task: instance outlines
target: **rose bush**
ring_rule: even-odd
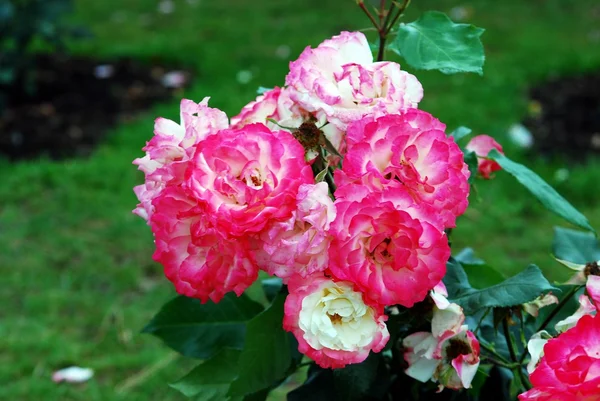
[[[143,149],[147,155],[133,161],[145,175],[145,183],[133,189],[140,202],[134,212],[147,221],[154,235],[154,257],[181,296],[165,305],[145,329],[185,356],[205,359],[200,366],[172,386],[189,396],[205,400],[262,400],[304,365],[309,365],[306,381],[288,395],[289,401],[309,399],[348,400],[488,400],[597,400],[600,393],[600,326],[597,311],[600,306],[600,246],[587,219],[532,171],[508,158],[501,145],[488,135],[479,135],[464,143],[471,131],[463,126],[449,133],[444,123],[418,107],[424,91],[417,77],[402,70],[397,62],[383,61],[387,48],[401,54],[414,69],[439,69],[446,73],[481,71],[483,52],[479,38],[483,31],[471,25],[452,23],[445,15],[431,11],[416,21],[398,25],[393,42],[388,36],[410,2],[381,2],[374,17],[366,4],[357,2],[375,25],[379,40],[372,46],[361,32],[343,32],[313,48],[307,47],[291,65],[283,86],[264,91],[228,121],[225,113],[202,102],[182,101],[180,123],[161,118],[155,121],[154,136]],[[557,228],[553,251],[558,261],[577,272],[561,289],[551,284],[534,264],[509,279],[475,256],[473,249],[458,250],[449,246],[479,179],[492,179],[501,169],[513,176],[549,209],[589,233]]]

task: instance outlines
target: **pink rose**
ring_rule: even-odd
[[[444,132],[446,126],[426,112],[414,108],[400,115],[390,115],[376,119],[367,117],[350,125],[347,132],[348,151],[345,157],[342,170],[336,170],[335,181],[338,188],[353,183],[365,185],[375,192],[388,188],[400,188],[409,193],[417,203],[428,203],[439,216],[440,222],[444,227],[454,227],[456,218],[463,213],[468,205],[469,186],[468,179],[470,174],[460,149]]]
[[[210,299],[217,303],[228,292],[233,291],[239,296],[257,278],[258,268],[248,252],[248,242],[246,238],[228,239],[206,224],[205,214],[194,198],[190,197],[181,186],[170,186],[160,193],[153,201],[155,211],[151,217],[150,224],[155,237],[156,250],[152,258],[164,266],[165,275],[174,284],[177,292],[186,296],[200,298],[203,303]]]
[[[288,284],[289,294],[285,303],[283,326],[285,330],[293,333],[299,344],[299,351],[312,359],[323,368],[342,368],[348,364],[359,363],[366,359],[370,351],[377,352],[381,351],[389,339],[389,334],[385,322],[386,318],[381,307],[376,304],[372,304],[359,292],[354,289],[352,283],[333,281],[319,273],[305,278],[296,275],[291,277]]]
[[[598,400],[600,392],[600,314],[593,317],[588,315],[582,317],[574,327],[547,342],[544,346],[541,361],[530,376],[530,380],[534,388],[518,396],[520,401],[571,401]]]
[[[297,140],[289,133],[284,131],[271,131],[263,124],[252,124],[237,130],[223,130],[199,143],[186,173],[186,184],[205,212],[205,218],[225,237],[238,236],[261,231],[271,222],[288,220],[296,208],[296,198],[300,185],[314,182],[311,169],[304,159],[304,150]]]
[[[209,98],[207,97],[197,104],[191,100],[183,99],[180,106],[181,124],[162,118],[155,119],[154,136],[143,149],[146,153],[145,157],[136,159],[133,163],[137,165],[145,174],[145,183],[133,188],[140,202],[133,212],[148,221],[153,212],[152,200],[159,195],[168,183],[176,184],[182,181],[187,164],[193,156],[196,144],[208,136],[228,127],[228,121],[226,115],[221,111],[207,106]]]
[[[290,63],[290,72],[286,78],[286,85],[292,89],[291,98],[309,112],[321,111],[325,113],[329,122],[344,132],[348,124],[367,115],[379,116],[396,112],[417,106],[423,95],[423,89],[416,77],[401,70],[397,63],[389,62],[373,62],[373,56],[365,36],[359,32],[342,32],[341,34],[323,42],[315,49],[307,47],[296,61]]]
[[[336,191],[336,196],[341,195],[335,202],[337,214],[330,231],[334,238],[330,247],[330,271],[336,278],[353,282],[373,299],[383,305],[399,304],[409,307],[425,298],[427,294],[444,276],[450,252],[446,235],[437,226],[437,216],[432,213],[430,209],[414,204],[409,194],[398,188],[391,188],[384,193],[369,193],[367,188],[357,185],[348,185],[344,189]]]
[[[501,170],[501,166],[496,161],[485,159],[485,158],[492,149],[496,149],[499,153],[504,154],[502,146],[491,137],[487,135],[479,135],[472,138],[467,145],[465,149],[475,152],[478,158],[478,171],[481,176],[486,179],[491,179],[490,174],[495,171]]]
[[[270,274],[278,276],[286,282],[288,277],[294,274],[298,274],[304,277],[327,268],[329,259],[328,250],[331,238],[327,231],[336,214],[334,205],[328,193],[328,187],[325,182],[314,184],[304,184],[299,187],[297,198],[297,210],[293,212],[293,216],[287,221],[273,223],[260,233],[257,243],[256,259],[259,266]]]

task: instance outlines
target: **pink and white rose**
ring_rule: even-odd
[[[145,183],[135,187],[134,191],[140,202],[133,212],[148,221],[154,210],[151,202],[169,183],[176,184],[182,182],[189,160],[193,157],[195,150],[195,145],[208,136],[213,134],[222,129],[227,129],[229,125],[226,114],[219,110],[208,107],[208,97],[197,104],[191,100],[183,99],[180,106],[180,124],[164,118],[156,118],[154,128],[154,136],[143,149],[146,153],[145,157],[134,160],[133,164],[138,165],[139,169],[145,173]]]
[[[244,106],[239,114],[231,118],[231,127],[235,129],[243,128],[244,126],[255,123],[261,123],[268,126],[273,129],[277,129],[268,124],[272,124],[267,120],[272,119],[279,120],[280,118],[278,111],[278,102],[282,89],[278,87],[276,87],[258,96],[255,100]]]
[[[385,322],[386,318],[381,306],[371,302],[349,282],[335,281],[320,274],[303,278],[297,275],[290,278],[288,285],[289,294],[285,303],[283,326],[285,330],[292,332],[299,342],[299,351],[312,359],[323,368],[341,368],[349,364],[359,363],[365,360],[371,351],[380,352],[390,338]]]
[[[297,198],[297,208],[289,220],[282,222],[274,222],[259,234],[257,242],[255,255],[257,262],[261,268],[270,274],[280,277],[286,282],[291,275],[298,274],[305,277],[315,272],[324,271],[328,266],[329,259],[328,252],[331,237],[328,232],[331,223],[334,219],[336,214],[333,202],[329,196],[327,183],[321,182],[316,184],[304,184],[299,187]]]
[[[225,237],[237,237],[250,233],[260,232],[271,222],[289,220],[296,208],[296,199],[300,185],[315,182],[310,166],[304,161],[304,150],[300,144],[290,133],[283,131],[272,131],[262,124],[252,124],[239,129],[222,130],[199,143],[186,173],[186,184],[194,198],[202,207],[205,212],[205,218]]]
[[[323,134],[340,154],[345,154],[345,133],[331,124],[327,124],[327,116],[321,111],[310,112],[304,109],[291,98],[292,88],[275,88],[266,92],[244,107],[238,116],[232,117],[231,122],[233,128],[240,128],[253,123],[263,123],[273,130],[284,130],[297,135],[302,133],[296,132],[303,123],[312,122]],[[319,154],[317,149],[308,149],[306,156],[307,161],[313,160]],[[311,138],[297,138],[301,140],[311,140]],[[312,139],[317,143],[318,138]]]
[[[543,349],[543,355],[538,365],[529,377],[534,388],[520,395],[519,401],[594,401],[599,399],[600,389],[600,315],[592,316],[588,315],[582,317],[574,327],[547,342]]]
[[[334,238],[330,247],[330,271],[337,279],[354,282],[362,292],[368,293],[370,297],[383,305],[399,304],[409,307],[425,298],[430,290],[441,280],[446,271],[446,262],[451,254],[446,235],[438,228],[437,217],[430,209],[414,204],[412,198],[401,189],[391,188],[384,193],[370,193],[366,187],[354,185],[336,191],[336,196],[340,194],[335,203],[337,214],[330,231]]]
[[[400,69],[399,64],[391,62],[374,62],[371,50],[364,34],[357,32],[344,32],[324,42],[314,49],[307,47],[296,61],[290,63],[290,72],[286,78],[286,85],[293,89],[290,97],[308,112],[324,112],[328,121],[342,131],[346,130],[348,124],[367,115],[376,117],[416,107],[423,96],[423,89],[416,77]]]
[[[436,212],[443,227],[454,227],[457,216],[461,215],[468,206],[469,185],[468,180],[470,174],[461,151],[452,138],[445,135],[445,125],[426,112],[414,108],[400,115],[390,115],[376,119],[368,116],[350,125],[347,132],[348,151],[344,159],[343,168],[335,172],[335,181],[338,188],[350,184],[362,184],[374,191],[381,191],[388,188],[400,188],[409,193],[416,202],[429,204]]]
[[[190,297],[199,298],[203,303],[210,299],[217,303],[226,293],[232,291],[239,295],[258,278],[258,267],[249,253],[249,247],[247,238],[228,239],[224,237],[213,228],[206,224],[205,213],[198,205],[197,201],[187,193],[182,186],[170,186],[160,193],[153,201],[155,211],[151,217],[150,224],[155,238],[156,250],[152,258],[163,265],[166,277],[173,282],[178,293]]]

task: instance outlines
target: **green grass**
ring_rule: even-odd
[[[178,99],[154,108],[134,122],[118,126],[91,158],[58,162],[43,160],[10,164],[0,159],[0,263],[3,277],[0,298],[5,302],[0,312],[0,400],[180,400],[184,398],[166,385],[191,367],[194,362],[175,357],[155,339],[138,333],[145,323],[175,292],[151,258],[153,247],[151,234],[143,221],[130,213],[136,202],[131,188],[143,180],[131,162],[151,135],[155,116],[178,118]],[[307,44],[314,45],[340,31],[368,27],[368,22],[351,0],[199,1],[195,7],[186,1],[175,1],[175,12],[166,16],[156,12],[156,0],[77,1],[76,20],[90,26],[96,37],[89,41],[72,44],[74,52],[108,58],[123,56],[177,63],[193,68],[197,73],[193,86],[180,95],[197,100],[211,95],[211,104],[233,115],[254,96],[257,87],[282,84],[289,59],[294,59]],[[407,20],[415,19],[420,10],[435,9],[445,11],[462,4],[471,11],[470,22],[488,29],[483,37],[487,53],[485,76],[464,75],[446,76],[435,72],[417,73],[426,90],[422,106],[453,128],[463,124],[503,140],[508,126],[521,120],[527,109],[526,88],[550,75],[574,73],[600,68],[600,53],[589,37],[597,25],[592,9],[595,0],[475,1],[464,2],[417,0],[408,13]],[[472,205],[452,235],[454,247],[472,246],[480,257],[505,275],[512,275],[533,261],[541,266],[552,279],[561,280],[568,276],[549,256],[553,225],[562,223],[548,213],[507,175],[499,173],[493,181],[478,184],[480,200],[472,199]],[[552,177],[560,164],[543,162],[520,154],[509,145],[506,152],[525,161],[586,213],[595,227],[600,227],[600,209],[596,194],[600,162],[570,167],[571,181],[557,184]],[[73,364],[95,368],[96,377],[84,385],[56,385],[49,379],[53,370]],[[254,78],[245,85],[235,80],[240,69],[250,71]],[[277,47],[289,46],[290,58],[277,57]]]

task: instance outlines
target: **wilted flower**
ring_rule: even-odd
[[[479,343],[474,334],[468,330],[468,326],[463,324],[465,318],[462,308],[456,304],[450,302],[446,308],[434,307],[431,332],[420,332],[410,335],[403,340],[403,345],[405,349],[404,357],[409,366],[404,373],[422,382],[430,380],[438,381],[441,386],[453,389],[469,388],[478,368],[480,349]]]
[[[524,311],[536,318],[539,314],[539,310],[544,307],[554,304],[558,304],[559,302],[558,298],[554,295],[550,293],[541,295],[534,300],[530,302],[523,304]]]

